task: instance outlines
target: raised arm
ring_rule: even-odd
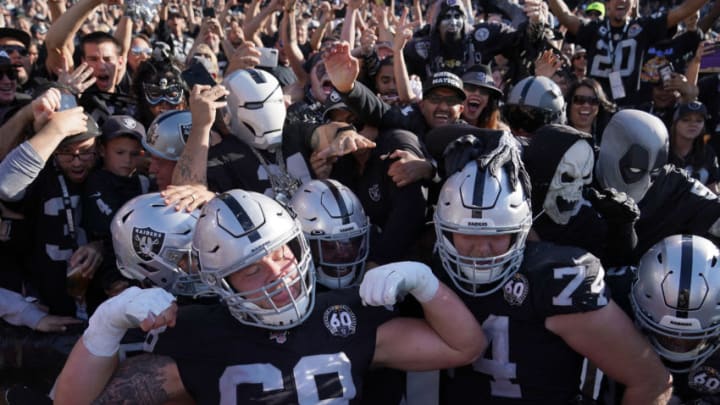
[[[370,305],[393,305],[398,295],[408,292],[416,298],[423,308],[424,319],[404,318],[395,318],[380,326],[377,332],[376,348],[372,364],[411,371],[418,371],[454,367],[471,363],[483,352],[487,345],[487,341],[481,328],[474,316],[455,293],[439,281],[427,265],[416,262],[399,262],[376,267],[367,272],[360,288],[360,294],[364,302]]]
[[[184,149],[173,171],[172,185],[189,185],[198,184],[207,186],[207,156],[210,143],[210,131],[215,120],[217,109],[226,106],[225,101],[216,101],[220,98],[229,94],[223,85],[217,85],[212,87],[204,85],[195,85],[191,91],[190,104],[193,124]]]
[[[582,20],[578,17],[574,15],[567,5],[563,0],[548,0],[549,6],[552,13],[558,18],[559,22],[567,28],[568,32],[576,35],[579,29],[582,24]]]
[[[74,37],[86,19],[96,7],[104,2],[101,0],[80,0],[63,14],[50,26],[47,34],[45,43],[47,48],[46,68],[48,72],[55,73],[58,69],[65,68],[66,60],[70,68],[74,67],[72,63],[74,50]],[[115,4],[117,0],[108,0],[105,4]]]
[[[687,17],[701,8],[706,2],[705,0],[684,0],[681,4],[675,7],[668,12],[667,21],[667,27],[672,28],[676,26]]]
[[[720,17],[720,2],[716,1],[713,6],[706,15],[702,17],[698,23],[698,28],[706,33],[714,24],[718,17]]]
[[[404,55],[404,48],[407,43],[413,36],[412,23],[408,23],[408,9],[405,8],[400,19],[400,23],[393,41],[393,69],[398,97],[401,103],[409,103],[415,100],[416,95],[412,92],[410,79]]]

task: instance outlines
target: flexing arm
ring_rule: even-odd
[[[578,17],[574,15],[563,0],[549,0],[549,6],[551,11],[558,19],[560,23],[566,27],[567,27],[569,33],[576,34],[582,24],[582,20]]]
[[[612,300],[606,306],[593,311],[552,316],[547,318],[545,322],[547,329],[558,335],[577,352],[586,357],[611,378],[627,386],[623,399],[623,404],[665,404],[670,397],[672,386],[672,378],[648,343],[635,328],[632,322]]]
[[[667,27],[672,28],[679,24],[683,20],[693,13],[700,9],[706,2],[705,0],[686,0],[676,7],[675,7],[668,12],[667,19]]]
[[[468,364],[475,360],[486,347],[487,342],[482,330],[474,316],[454,292],[438,281],[426,265],[415,262],[400,262],[377,267],[367,272],[360,288],[361,297],[368,305],[393,305],[398,294],[410,292],[421,304],[425,315],[425,319],[396,318],[381,325],[377,332],[376,348],[372,364],[405,370],[429,370],[452,367]]]

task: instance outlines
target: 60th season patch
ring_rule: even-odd
[[[521,306],[528,294],[529,290],[529,283],[527,278],[523,274],[517,273],[512,276],[512,278],[503,286],[503,294],[506,301],[513,306]]]
[[[357,320],[356,316],[348,306],[344,305],[334,305],[327,308],[324,313],[323,318],[324,325],[333,336],[347,337],[356,333]]]
[[[714,368],[706,366],[702,366],[690,372],[688,376],[688,384],[691,389],[704,394],[720,394],[720,373]]]

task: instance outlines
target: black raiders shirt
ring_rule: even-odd
[[[604,271],[598,259],[582,249],[541,242],[528,242],[520,270],[498,291],[483,297],[472,297],[454,289],[480,322],[490,345],[484,354],[470,366],[449,370],[443,377],[442,403],[457,404],[466,403],[468,398],[472,398],[474,403],[513,404],[566,404],[578,394],[583,356],[577,353],[559,337],[545,327],[546,318],[558,315],[594,311],[608,305],[608,294],[604,282]],[[440,264],[434,271],[447,274]]]
[[[588,76],[598,80],[602,85],[608,96],[612,97],[609,78],[611,73],[615,71],[620,72],[626,96],[615,101],[624,105],[631,104],[637,104],[637,100],[633,100],[633,95],[639,89],[640,81],[640,73],[644,56],[649,47],[656,42],[665,38],[667,34],[667,13],[656,13],[651,16],[632,19],[622,27],[611,27],[608,20],[602,21],[586,21],[579,27],[576,43],[587,49],[588,71]]]
[[[300,325],[287,331],[275,331],[241,324],[223,305],[198,305],[179,307],[177,326],[154,336],[149,336],[146,351],[171,357],[177,364],[185,389],[200,404],[313,404],[332,399],[357,403],[363,384],[363,376],[370,366],[374,356],[377,328],[395,315],[383,307],[366,307],[362,305],[357,289],[344,289],[319,293],[311,316]]]

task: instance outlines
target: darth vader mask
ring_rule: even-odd
[[[543,205],[546,214],[556,223],[564,225],[568,223],[572,217],[579,212],[582,201],[582,188],[591,182],[594,162],[593,149],[586,140],[579,140],[566,151],[559,162],[549,186]]]

